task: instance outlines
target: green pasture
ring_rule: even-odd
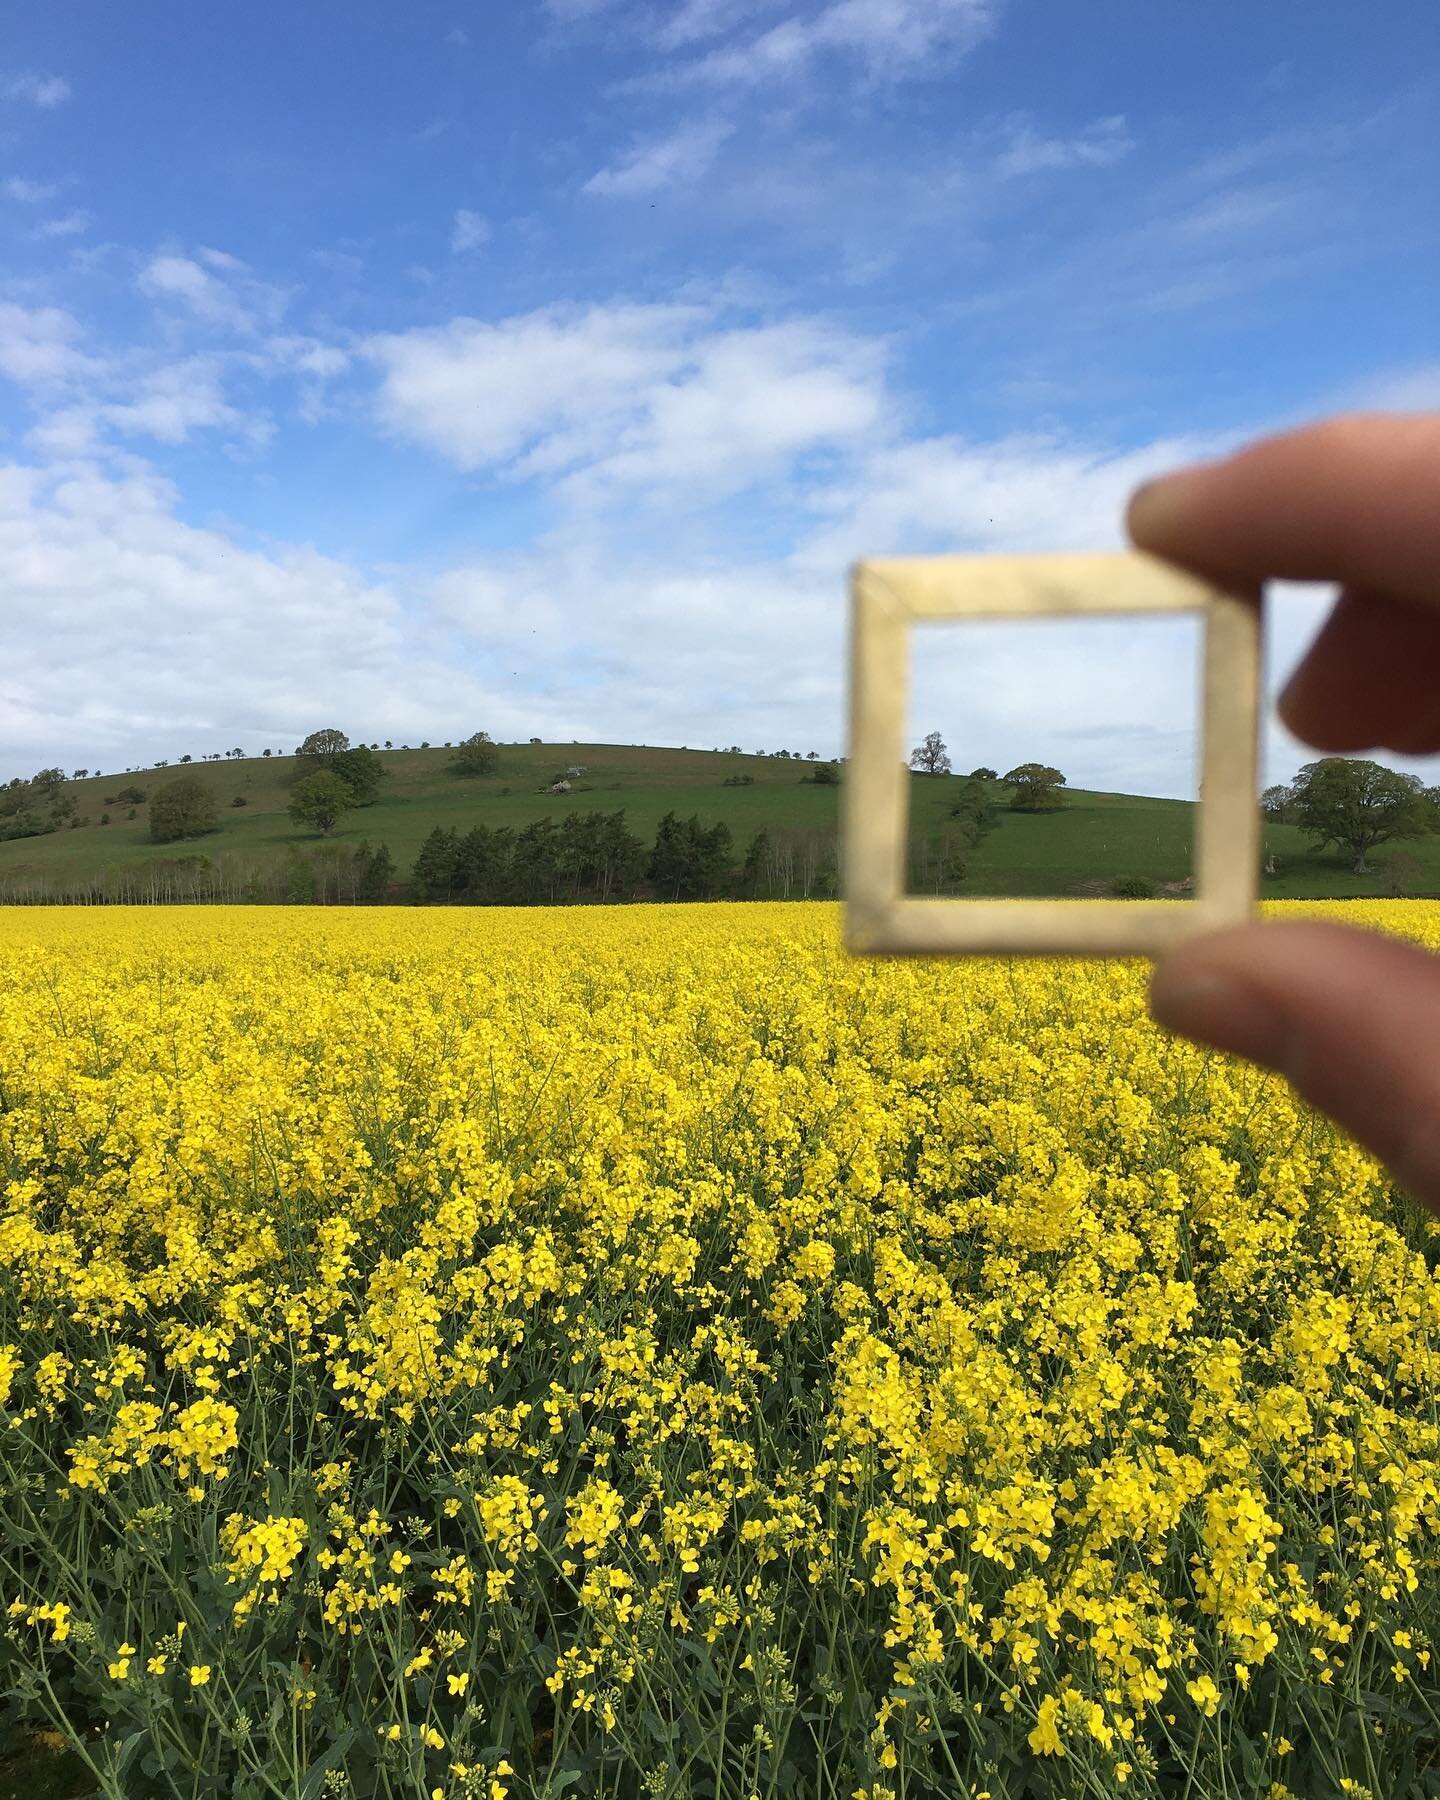
[[[407,875],[423,840],[434,827],[517,826],[577,809],[624,810],[630,827],[648,842],[666,811],[729,825],[738,862],[756,831],[834,831],[840,822],[840,791],[805,780],[813,764],[702,749],[586,744],[501,745],[499,769],[490,777],[460,780],[448,771],[448,748],[381,750],[386,777],[376,803],[346,815],[331,842],[388,844],[400,874]],[[290,823],[286,810],[294,758],[248,759],[109,774],[73,784],[82,826],[37,838],[0,842],[0,880],[24,873],[66,882],[191,852],[264,864],[320,840]],[[1182,882],[1190,874],[1195,807],[1191,802],[1073,789],[1058,813],[1033,815],[1005,811],[1006,789],[996,782],[992,789],[1001,809],[996,828],[969,852],[963,893],[1024,897],[1097,892],[1118,877],[1140,877],[1162,887]],[[1357,877],[1345,855],[1313,848],[1297,828],[1267,827],[1264,841],[1278,868],[1262,882],[1265,895],[1276,898],[1381,897],[1395,893],[1440,894],[1440,835],[1382,847],[1371,855],[1372,873]],[[99,824],[106,799],[131,782],[149,791],[180,773],[196,773],[216,792],[220,830],[188,844],[154,845],[148,840],[148,808],[109,807],[110,825]],[[961,784],[959,778],[914,776],[910,779],[911,837],[939,835]],[[542,790],[573,763],[587,770],[566,796]],[[753,785],[725,787],[726,776],[749,774]]]

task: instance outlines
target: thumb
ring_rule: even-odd
[[[1154,972],[1150,1006],[1157,1021],[1172,1030],[1270,1067],[1290,1080],[1305,1099],[1328,1114],[1385,1163],[1396,1180],[1417,1199],[1440,1212],[1440,958],[1403,941],[1327,923],[1296,921],[1244,926],[1200,937],[1170,953]]]

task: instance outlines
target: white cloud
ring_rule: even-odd
[[[827,521],[804,541],[797,555],[806,566],[844,567],[857,556],[954,551],[975,553],[1118,548],[1123,544],[1123,509],[1129,493],[1141,481],[1163,469],[1218,452],[1227,445],[1217,437],[1156,440],[1139,449],[1119,453],[1050,436],[1019,436],[988,443],[973,443],[951,436],[881,446],[860,465],[851,481],[830,486],[815,497],[814,507]]]
[[[400,435],[429,446],[463,468],[504,467],[519,475],[562,479],[573,497],[591,499],[610,489],[687,486],[710,499],[772,477],[805,452],[848,445],[886,420],[882,347],[811,320],[724,329],[698,304],[615,305],[583,309],[555,307],[494,324],[459,317],[445,327],[372,338],[365,349],[384,371],[377,405],[383,422]]]
[[[170,445],[181,445],[203,430],[221,430],[229,439],[255,445],[267,441],[272,428],[265,414],[241,411],[226,400],[222,387],[223,363],[221,358],[198,356],[141,370],[113,363],[103,370],[103,379],[89,382],[84,397],[43,415],[27,435],[30,443],[44,455],[64,460],[96,456],[108,448],[101,440],[106,428],[122,437],[145,437]]]
[[[249,323],[248,315],[236,307],[223,286],[195,261],[177,256],[161,256],[153,259],[141,272],[137,284],[142,292],[151,297],[181,301],[199,316],[218,322]]]
[[[0,91],[8,98],[28,103],[42,110],[53,109],[71,96],[71,86],[64,78],[54,75],[43,75],[33,72],[25,72],[0,82]]]
[[[672,78],[722,85],[745,86],[800,76],[826,55],[850,56],[870,79],[893,80],[914,75],[929,75],[967,53],[994,30],[1000,0],[832,0],[816,9],[792,15],[747,40],[722,46],[672,71]]]
[[[196,255],[206,264],[225,273],[244,274],[249,272],[249,265],[239,258],[230,253],[207,246],[199,246]]]
[[[263,442],[269,434],[268,420],[240,411],[225,401],[221,385],[221,366],[216,358],[192,357],[148,372],[135,383],[130,398],[97,407],[96,416],[124,435],[149,437],[170,445],[185,443],[196,431],[219,428],[253,442]]]
[[[492,236],[492,228],[485,216],[464,208],[455,211],[450,241],[451,253],[460,254],[485,246]]]
[[[681,362],[685,338],[701,321],[698,307],[622,305],[584,309],[553,307],[494,325],[457,317],[445,326],[371,338],[365,348],[385,372],[378,403],[382,420],[395,432],[436,449],[464,468],[508,462],[528,448],[566,443],[596,454],[610,434],[608,428],[629,409],[633,393],[653,391]]]
[[[283,312],[287,297],[284,292],[249,275],[246,264],[222,251],[200,249],[197,260],[174,253],[161,254],[148,261],[136,279],[139,290],[152,299],[176,305],[206,324],[247,334],[257,329],[261,323],[272,322]]]
[[[98,422],[93,406],[76,406],[61,409],[46,415],[27,433],[27,440],[48,462],[92,458],[99,451]]]
[[[752,747],[777,745],[839,751],[839,658],[845,601],[840,581],[797,572],[780,562],[715,564],[673,556],[662,561],[618,556],[598,541],[580,539],[503,560],[457,567],[436,580],[428,594],[439,622],[493,664],[515,693],[514,716],[534,723],[516,728],[552,737],[699,745],[741,741]]]
[[[75,209],[43,222],[37,228],[40,235],[47,237],[69,237],[83,234],[93,224],[93,214],[85,209]]]
[[[582,191],[602,196],[627,198],[642,197],[676,185],[693,182],[709,169],[720,147],[731,134],[734,127],[721,119],[701,119],[680,127],[664,136],[637,143],[616,163],[595,173],[585,184]]]
[[[198,754],[220,743],[293,744],[305,730],[336,716],[357,736],[442,737],[471,719],[497,719],[497,692],[428,649],[393,593],[344,563],[298,546],[261,553],[176,518],[174,491],[139,464],[109,476],[91,467],[52,471],[0,468],[0,589],[6,596],[5,706],[0,709],[0,767],[10,774],[64,758],[114,767],[155,755]]]
[[[28,309],[12,303],[0,302],[0,374],[23,386],[42,386],[72,381],[100,371],[102,364],[76,347],[83,331],[72,315],[57,308]]]
[[[149,438],[175,446],[189,441],[200,431],[216,431],[232,442],[254,447],[267,441],[274,428],[270,416],[252,404],[240,406],[225,392],[226,382],[294,377],[298,384],[301,416],[313,419],[323,384],[344,373],[351,359],[341,347],[307,336],[272,336],[259,348],[164,358],[152,349],[114,349],[102,355],[93,353],[80,322],[60,308],[32,308],[0,301],[0,374],[31,391],[32,402],[45,409],[29,433],[29,442],[45,455],[68,459],[101,453],[104,433]]]
[[[1126,156],[1135,147],[1122,114],[1097,119],[1072,136],[1046,136],[1037,130],[1032,120],[1024,115],[1014,115],[1007,123],[1008,146],[995,158],[994,172],[1004,179],[1062,168],[1108,166]]]
[[[10,176],[3,182],[4,195],[11,200],[23,205],[38,205],[50,200],[60,191],[59,184],[38,182],[24,177]]]

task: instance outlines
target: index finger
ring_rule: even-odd
[[[1425,605],[1440,606],[1440,414],[1351,414],[1261,440],[1230,457],[1179,471],[1143,486],[1130,501],[1127,524],[1135,545],[1244,592],[1271,578],[1331,581]]]

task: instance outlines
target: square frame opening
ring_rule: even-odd
[[[1143,552],[996,557],[962,555],[865,560],[851,570],[850,757],[845,771],[842,857],[846,945],[858,953],[1156,955],[1192,935],[1251,917],[1258,896],[1260,829],[1257,785],[1260,696],[1261,608],[1258,597],[1228,592]],[[918,897],[904,892],[910,773],[904,753],[910,626],[916,621],[1179,613],[1199,614],[1203,629],[1199,808],[1195,836],[1194,900],[1009,900]]]

